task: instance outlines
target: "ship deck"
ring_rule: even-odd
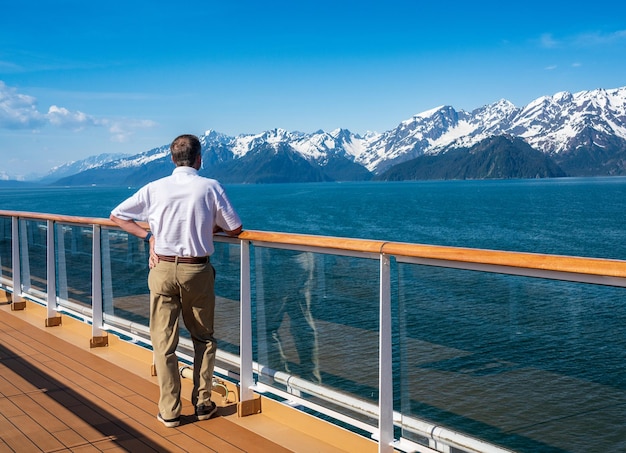
[[[30,452],[137,451],[180,452],[191,451],[246,452],[304,452],[377,451],[376,444],[368,439],[316,419],[283,404],[263,398],[261,413],[245,417],[238,417],[236,404],[224,401],[214,393],[214,399],[218,405],[217,415],[208,421],[196,421],[190,400],[184,398],[181,425],[176,428],[166,428],[156,420],[158,391],[157,379],[150,374],[151,352],[110,335],[108,347],[90,349],[89,344],[89,326],[65,316],[61,326],[44,328],[45,309],[29,301],[25,310],[12,311],[10,302],[0,300],[0,451]],[[183,395],[190,395],[191,382],[183,378]]]

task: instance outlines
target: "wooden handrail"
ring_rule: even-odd
[[[33,220],[51,220],[57,222],[77,224],[92,225],[109,226],[116,227],[117,225],[108,219],[74,216],[55,214],[38,213],[34,212],[18,211],[10,211],[0,210],[0,216],[4,216],[15,217]],[[148,229],[149,227],[146,222],[138,222],[138,224],[144,228]]]
[[[626,261],[620,260],[530,253],[466,248],[387,242],[382,249],[385,254],[419,258],[451,261],[489,265],[572,273],[613,277],[626,278]]]
[[[591,258],[480,249],[379,241],[284,233],[253,231],[245,231],[238,236],[243,240],[270,242],[293,245],[319,247],[373,253],[382,253],[390,255],[417,258],[509,267],[582,274],[626,278],[626,261],[609,259]]]
[[[621,278],[626,278],[626,261],[622,260],[542,254],[467,248],[406,243],[302,234],[245,230],[238,237],[242,240],[322,248],[367,253],[382,253],[390,255],[416,258],[508,267]],[[117,226],[108,219],[83,217],[16,211],[0,211],[0,216],[5,216],[41,220],[52,220],[57,222],[115,227]],[[142,227],[149,229],[146,222],[138,222]]]
[[[258,231],[251,230],[245,230],[238,237],[243,240],[277,243],[289,245],[309,246],[340,250],[344,250],[371,253],[380,253],[383,245],[384,241],[348,238],[313,235]]]

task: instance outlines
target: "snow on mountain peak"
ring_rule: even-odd
[[[441,110],[445,108],[445,107],[446,106],[443,105],[436,107],[420,113],[413,115],[413,119],[418,118],[427,118],[431,117],[435,114]]]

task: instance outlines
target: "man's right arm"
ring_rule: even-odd
[[[145,239],[149,232],[147,231],[136,223],[134,220],[128,220],[122,219],[112,214],[110,216],[110,220],[120,227],[123,230],[140,238]]]
[[[223,232],[230,236],[236,236],[240,234],[242,230],[242,225],[241,225],[237,228],[233,230],[225,230],[222,228],[216,225],[213,231],[214,233]]]
[[[110,220],[120,227],[121,229],[142,239],[145,241],[149,234],[150,235],[149,240],[150,251],[149,262],[149,267],[152,268],[159,262],[158,256],[154,250],[155,244],[155,237],[136,223],[134,220],[128,220],[122,219],[112,214],[110,216]]]

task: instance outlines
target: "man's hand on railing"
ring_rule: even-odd
[[[217,225],[214,225],[213,230],[213,234],[220,233],[220,232],[232,237],[239,235],[242,231],[242,225],[241,225],[237,228],[234,230],[225,230],[221,227]]]

